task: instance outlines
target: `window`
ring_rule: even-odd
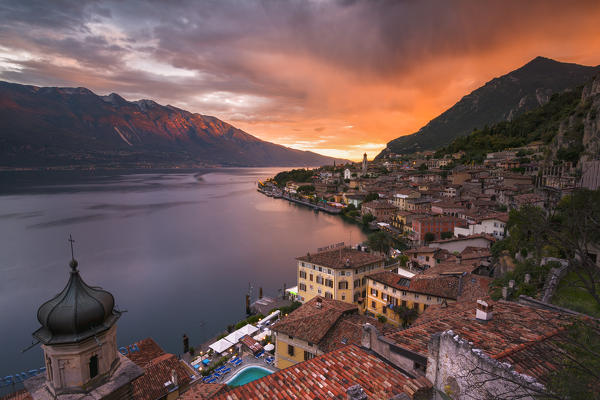
[[[427,256],[425,257],[426,261],[429,261],[430,258],[431,257]]]
[[[328,299],[332,299],[333,297],[331,293],[329,292],[325,292],[325,298]]]
[[[428,308],[428,304],[424,304],[423,307],[423,311],[424,311]]]
[[[318,271],[321,272],[323,271],[322,267],[318,267]]]
[[[345,299],[345,295],[342,295],[341,298],[342,301],[346,300]]]
[[[316,279],[316,283],[318,284],[322,284],[323,282],[323,278],[321,276],[317,276]]]
[[[305,263],[303,261],[301,264],[302,267],[305,267]]]
[[[431,300],[431,296],[427,296],[427,300]]]
[[[376,298],[378,295],[378,291],[375,289],[371,288],[371,295],[375,296]]]
[[[407,307],[407,302],[403,300],[401,303],[402,307]]]
[[[332,288],[334,287],[334,283],[333,280],[328,279],[324,279],[326,280],[324,281],[326,286]]]
[[[293,356],[294,356],[294,346],[288,344],[288,355]]]
[[[343,270],[339,272],[340,277],[341,276],[345,276],[345,271]]]
[[[338,284],[338,289],[348,289],[348,282],[346,281],[340,281]]]
[[[407,292],[406,291],[402,291],[402,296],[406,296],[407,294]]]
[[[371,306],[373,309],[376,309],[376,302],[374,301],[372,301]]]
[[[414,296],[416,300],[417,299],[419,298],[419,294],[415,294]]]
[[[384,306],[382,308],[382,313],[385,315],[387,312],[387,308],[388,307]]]
[[[358,280],[354,280],[354,288],[356,288],[360,286],[360,279],[356,279]]]
[[[310,274],[309,278],[311,282],[312,280],[313,282],[313,274]]]
[[[305,271],[300,271],[299,275],[300,277],[301,278],[306,279],[307,274],[306,273]]]
[[[310,360],[310,359],[314,358],[314,354],[311,353],[305,350],[304,353],[304,361]]]
[[[418,310],[419,306],[419,303],[415,302],[413,304],[413,309]]]
[[[306,285],[304,283],[300,283],[299,286],[299,290],[304,291],[306,291]]]
[[[95,355],[91,357],[89,363],[89,367],[90,379],[93,378],[98,375],[98,357],[99,356]]]
[[[388,299],[388,295],[384,293],[383,292],[381,296],[382,300],[387,301]]]

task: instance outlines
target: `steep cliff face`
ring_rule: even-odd
[[[548,163],[558,159],[559,160],[571,161],[580,166],[583,162],[600,158],[600,76],[585,84],[581,92],[581,99],[575,110],[561,121],[558,131],[549,146]]]
[[[166,166],[191,165],[262,166],[295,166],[332,164],[334,159],[310,152],[295,150],[261,140],[214,117],[193,113],[171,106],[164,106],[150,100],[143,100],[131,102],[114,93],[106,96],[99,96],[85,88],[54,88],[29,86],[0,82],[0,166],[7,167],[27,166],[92,165],[132,166],[141,164]]]
[[[582,103],[589,104],[589,111],[585,116],[584,123],[582,143],[584,147],[584,152],[580,161],[586,161],[600,158],[600,75],[594,79],[594,81],[585,86],[582,93]]]
[[[547,58],[538,57],[522,67],[503,76],[494,79],[464,97],[456,104],[413,134],[397,138],[388,143],[387,148],[382,154],[389,152],[403,154],[426,150],[433,150],[448,144],[458,137],[467,135],[477,128],[482,128],[501,121],[510,121],[525,112],[547,103],[551,95],[583,84],[600,72],[600,67],[591,67],[558,62]]]

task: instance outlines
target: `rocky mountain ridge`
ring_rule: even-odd
[[[310,166],[332,164],[335,159],[311,152],[297,150],[261,140],[215,117],[193,113],[169,105],[163,106],[151,100],[128,101],[115,93],[100,97],[86,88],[37,87],[4,82],[0,82],[0,167],[107,166],[147,167],[192,166]]]
[[[500,77],[492,79],[483,86],[463,97],[460,101],[413,134],[400,137],[389,142],[386,149],[377,157],[390,153],[405,154],[426,150],[432,150],[448,144],[455,138],[466,135],[476,129],[502,121],[508,121],[525,112],[547,103],[551,95],[583,84],[600,72],[600,66],[592,67],[560,62],[542,57],[537,57],[520,68]]]

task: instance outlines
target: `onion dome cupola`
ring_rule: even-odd
[[[113,326],[122,313],[114,308],[114,298],[112,294],[100,288],[87,285],[81,277],[77,268],[78,262],[73,258],[70,264],[71,269],[69,281],[63,290],[53,298],[40,306],[37,315],[41,328],[34,332],[33,336],[45,345],[76,343],[97,335]]]

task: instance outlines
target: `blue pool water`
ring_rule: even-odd
[[[255,380],[259,379],[272,373],[272,372],[268,370],[261,367],[249,366],[237,374],[231,381],[227,382],[228,385],[235,387],[240,386]]]

